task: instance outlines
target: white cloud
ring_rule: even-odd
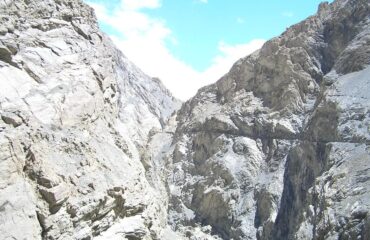
[[[286,12],[281,13],[282,16],[290,18],[294,16],[294,13],[289,11],[284,11]]]
[[[198,2],[205,3],[205,4],[208,3],[208,0],[198,0]]]
[[[161,4],[159,0],[121,0],[121,5],[110,13],[102,4],[90,3],[95,10],[99,20],[113,27],[120,35],[111,37],[115,43],[129,59],[142,69],[147,74],[154,77],[159,77],[169,90],[179,99],[185,100],[193,96],[200,87],[214,82],[227,72],[235,61],[251,53],[262,46],[265,40],[254,40],[245,44],[234,45],[229,45],[221,41],[219,45],[220,54],[214,58],[211,65],[206,70],[201,72],[197,71],[188,64],[173,55],[166,45],[167,42],[176,43],[176,38],[172,35],[171,31],[163,20],[151,17],[141,12],[140,9],[145,8],[158,8]]]
[[[243,18],[239,17],[236,19],[237,23],[242,24],[246,23],[245,22],[245,20]]]
[[[122,7],[126,9],[133,10],[135,10],[143,8],[156,8],[160,7],[161,4],[159,0],[121,0]]]

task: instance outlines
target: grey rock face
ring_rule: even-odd
[[[166,225],[166,206],[161,195],[147,181],[141,159],[143,148],[147,143],[149,131],[153,128],[162,129],[162,125],[179,105],[158,80],[154,80],[144,74],[120,53],[105,35],[100,32],[93,10],[79,0],[17,1],[0,1],[0,149],[0,239],[7,239],[136,239],[161,238]]]
[[[320,5],[317,14],[290,28],[280,36],[269,41],[258,51],[238,61],[227,74],[214,84],[203,88],[174,114],[180,104],[163,86],[159,80],[148,77],[123,56],[98,28],[93,11],[79,0],[26,0],[22,1],[2,0],[0,7],[0,238],[5,239],[292,239],[370,239],[370,153],[369,149],[370,137],[370,4],[368,0],[338,0]]]
[[[258,51],[236,63],[229,72],[216,83],[199,90],[196,96],[183,105],[177,116],[178,125],[174,138],[172,170],[168,182],[171,195],[169,214],[170,223],[180,230],[185,226],[210,225],[213,233],[224,239],[366,239],[369,235],[368,211],[369,207],[369,142],[370,138],[369,115],[370,52],[368,52],[370,31],[370,2],[365,0],[337,0],[331,4],[321,3],[317,14],[291,27],[280,36],[269,41]]]

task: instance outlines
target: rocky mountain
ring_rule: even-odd
[[[177,114],[178,123],[174,138],[172,163],[168,180],[170,195],[169,223],[180,229],[195,225],[210,226],[207,231],[224,239],[370,239],[370,227],[370,146],[370,2],[366,0],[336,0],[332,4],[321,3],[317,14],[289,28],[280,36],[269,41],[258,51],[234,64],[231,70],[215,84],[200,89],[195,97],[184,104]]]
[[[236,62],[230,71],[214,84],[200,89],[192,99],[181,105],[158,80],[144,74],[125,57],[99,29],[92,9],[79,0],[2,0],[0,5],[0,235],[2,239],[261,239],[370,239],[370,2],[366,0],[338,0],[320,5],[317,14],[289,28],[280,36],[269,41],[258,51]]]
[[[147,181],[141,158],[151,129],[162,129],[166,120],[180,104],[158,80],[148,77],[129,61],[98,28],[94,11],[79,0],[8,0],[0,2],[0,171],[0,239],[89,239],[93,237],[104,239],[113,239],[115,235],[135,239],[156,239],[166,224],[166,207],[161,196]]]

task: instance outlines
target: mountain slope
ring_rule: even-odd
[[[369,166],[370,114],[369,110],[370,28],[370,3],[366,0],[336,0],[332,4],[322,3],[319,7],[318,13],[304,21],[291,27],[280,36],[269,41],[258,51],[236,63],[229,72],[216,83],[199,90],[196,96],[183,105],[177,116],[178,124],[174,139],[172,168],[168,181],[171,196],[169,215],[169,220],[175,228],[184,230],[197,224],[210,225],[213,233],[225,239],[350,239],[367,239],[370,231],[368,214],[369,208]]]
[[[269,41],[258,51],[236,62],[230,71],[216,83],[198,90],[198,94],[181,106],[157,79],[149,78],[128,60],[99,29],[92,9],[78,0],[0,0],[0,235],[2,239],[287,239],[370,239],[370,147],[370,4],[368,0],[336,0],[332,4],[321,3],[317,14],[291,27],[280,36]]]
[[[78,0],[50,0],[44,1],[0,1],[0,149],[0,207],[0,235],[2,239],[89,239],[96,235],[106,239],[130,237],[147,239],[160,236],[166,223],[166,207],[161,196],[147,181],[141,159],[151,128],[160,129],[179,104],[158,80],[152,79],[143,73],[126,58],[98,28],[93,10]]]

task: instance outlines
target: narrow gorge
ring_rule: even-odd
[[[241,59],[219,81],[200,89],[194,97],[183,103],[173,97],[159,79],[147,76],[118,50],[107,36],[99,29],[94,10],[81,0],[0,0],[0,239],[97,239],[165,239],[190,239],[194,240],[233,239],[283,240],[288,239],[370,239],[370,0],[336,0],[331,3],[321,3],[316,14],[289,28],[279,36],[267,41],[261,49]]]

